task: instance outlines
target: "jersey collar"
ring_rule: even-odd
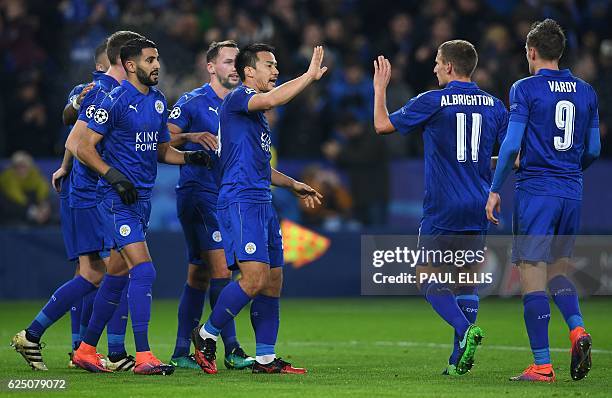
[[[220,103],[221,102],[223,101],[216,93],[212,87],[209,83],[207,83],[202,86],[202,87],[204,91],[208,93],[213,99]]]
[[[107,75],[104,73],[103,73],[99,76],[93,78],[96,79],[99,81],[107,83],[109,87],[115,87],[119,85],[119,82],[116,81],[114,77]]]
[[[546,69],[539,69],[536,75],[548,76],[553,77],[568,77],[572,76],[572,75],[569,69],[556,70]]]
[[[133,95],[140,95],[144,96],[144,94],[142,93],[126,79],[121,82],[121,86],[122,86]],[[147,94],[151,94],[154,90],[153,87],[149,87],[149,93]]]
[[[99,71],[94,71],[93,73],[92,71],[93,80],[94,82],[98,80],[103,76],[105,75],[105,72]]]
[[[447,84],[446,88],[478,88],[478,86],[473,82],[452,81]]]

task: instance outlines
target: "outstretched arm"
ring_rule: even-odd
[[[198,132],[184,133],[180,127],[172,123],[168,123],[167,125],[170,132],[170,145],[175,148],[181,146],[187,142],[191,142],[202,145],[206,149],[216,151],[218,147],[217,137],[209,132]]]
[[[307,208],[314,208],[316,204],[321,205],[320,199],[324,197],[313,188],[308,185],[301,182],[297,181],[292,178],[287,176],[273,168],[271,178],[272,184],[279,187],[283,187],[289,189],[298,197],[304,200]]]
[[[211,165],[211,159],[209,154],[205,150],[193,151],[179,151],[167,142],[163,143],[158,143],[158,147],[157,151],[158,161],[164,163],[176,165],[193,164],[210,167]]]
[[[310,65],[306,73],[266,93],[259,93],[252,96],[248,103],[248,108],[249,112],[262,111],[268,110],[277,106],[284,105],[300,93],[314,81],[319,80],[327,70],[327,67],[321,67],[324,54],[324,50],[322,46],[316,46],[314,50]]]
[[[391,122],[386,104],[386,89],[389,83],[391,75],[391,65],[388,59],[383,56],[379,56],[377,60],[374,60],[374,75],[373,79],[374,93],[374,126],[377,134],[388,134],[394,132],[395,128]]]

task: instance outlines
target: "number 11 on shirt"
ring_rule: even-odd
[[[457,135],[457,160],[460,162],[465,162],[467,154],[467,140],[466,125],[467,115],[464,113],[456,113],[456,117],[457,123],[456,127]],[[482,115],[478,113],[472,113],[471,148],[471,158],[473,162],[478,162],[478,156],[481,132],[482,120]]]

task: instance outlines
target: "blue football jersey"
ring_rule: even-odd
[[[219,123],[218,111],[222,101],[208,83],[201,87],[182,95],[176,103],[169,116],[169,122],[181,128],[183,132],[207,132],[217,135]],[[214,194],[218,194],[219,176],[219,167],[218,162],[214,161],[212,170],[196,165],[182,165],[180,171],[180,177],[178,182],[177,189],[189,187],[195,187]],[[204,149],[201,145],[190,142],[186,142],[183,149],[191,151]],[[212,158],[217,157],[213,151],[208,151]]]
[[[71,174],[70,207],[83,208],[93,207],[97,205],[96,194],[96,189],[99,176],[96,172],[80,162],[75,157],[73,161],[73,166]],[[78,120],[88,123],[92,118],[97,107],[108,93],[120,84],[112,77],[100,72],[94,72],[94,86],[84,97],[79,111]]]
[[[271,156],[271,131],[263,111],[253,112],[248,112],[248,103],[251,97],[256,94],[255,90],[241,85],[226,96],[220,108],[220,125],[219,129],[220,145],[220,157],[219,164],[221,176],[218,204],[218,208],[223,208],[235,202],[243,202],[262,203],[271,201],[271,168],[270,164]]]
[[[87,83],[82,83],[75,86],[70,92],[68,96],[67,101],[64,107],[72,103],[72,101],[78,97],[87,85]],[[62,184],[61,190],[59,194],[60,199],[68,199],[71,183],[71,176],[72,170],[67,177],[63,179]],[[73,126],[68,126],[68,133],[72,127]]]
[[[585,149],[585,144],[589,128],[599,128],[598,111],[598,101],[594,89],[587,83],[571,74],[569,70],[556,70],[540,69],[536,75],[517,81],[512,87],[510,93],[510,120],[526,124],[526,129],[521,143],[520,156],[520,166],[516,174],[517,178],[516,187],[536,195],[547,195],[575,199],[582,199],[582,176],[581,159]]]
[[[108,165],[117,169],[125,175],[134,185],[138,189],[139,199],[150,199],[157,173],[157,144],[168,142],[170,138],[167,126],[168,114],[165,96],[152,86],[146,96],[125,79],[121,84],[108,94],[96,110],[88,126],[92,130],[104,136],[102,142],[102,158]],[[114,195],[114,191],[107,181],[101,178],[98,183],[98,188],[103,197],[110,193]]]
[[[444,89],[425,92],[412,99],[402,108],[390,115],[390,119],[396,130],[405,135],[420,126],[424,129],[425,173],[425,194],[423,206],[424,217],[431,218],[433,224],[436,228],[454,231],[468,231],[487,230],[488,224],[484,210],[492,178],[490,164],[490,160],[495,142],[501,142],[505,136],[508,120],[507,110],[501,101],[482,90],[474,83],[452,81]]]

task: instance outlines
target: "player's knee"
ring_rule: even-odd
[[[190,269],[188,274],[187,283],[190,287],[201,290],[207,290],[209,286],[210,280],[210,273],[203,267],[199,266]]]
[[[231,278],[231,271],[225,266],[221,267],[214,267],[211,271],[211,278],[218,279],[224,279]]]
[[[97,287],[100,285],[104,276],[104,271],[98,269],[92,268],[85,268],[85,267],[80,270],[80,275],[85,279]]]
[[[268,280],[268,273],[254,273],[247,276],[249,277],[243,276],[239,284],[248,296],[253,297],[257,295],[267,286]]]

